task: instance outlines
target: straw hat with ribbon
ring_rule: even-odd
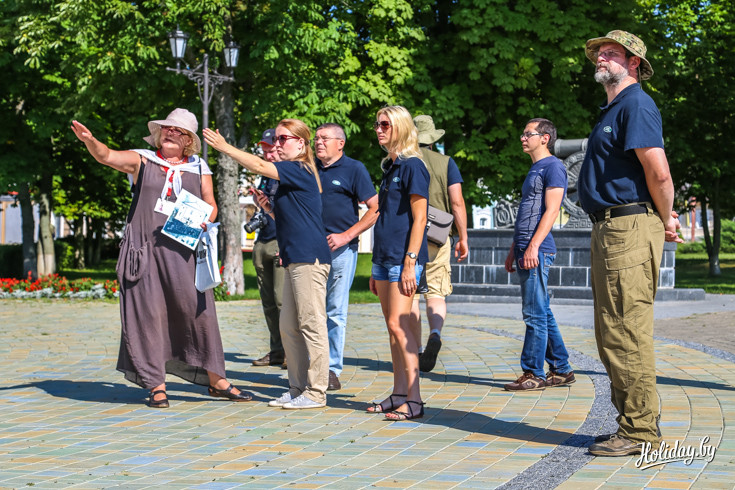
[[[165,120],[153,120],[148,122],[148,128],[151,134],[143,139],[152,146],[156,146],[157,142],[160,142],[161,126],[170,126],[185,130],[193,138],[194,150],[194,154],[198,154],[201,150],[201,140],[197,134],[198,128],[198,122],[196,116],[186,109],[178,108],[170,113]]]

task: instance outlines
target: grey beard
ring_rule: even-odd
[[[624,72],[617,73],[613,73],[607,70],[603,72],[597,71],[594,76],[595,81],[607,87],[614,87],[618,85],[625,79],[626,75]]]

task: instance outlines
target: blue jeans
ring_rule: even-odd
[[[358,256],[357,251],[352,249],[347,245],[331,253],[332,264],[327,283],[326,309],[329,346],[329,369],[339,376],[343,368],[343,356],[349,299],[349,293],[355,274]]]
[[[547,286],[549,270],[555,259],[555,254],[539,253],[539,264],[536,268],[528,270],[520,268],[518,263],[523,256],[524,250],[515,249],[516,265],[520,280],[522,301],[522,311],[526,329],[521,358],[521,367],[524,372],[532,372],[535,376],[545,379],[544,360],[548,363],[552,371],[560,373],[566,373],[572,370],[568,361],[568,353],[566,349],[558,326],[549,305],[549,298]]]

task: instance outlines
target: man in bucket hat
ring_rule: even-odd
[[[431,146],[442,138],[445,132],[443,129],[436,129],[432,117],[428,115],[419,115],[413,119],[418,131],[418,138],[423,160],[430,174],[429,205],[454,215],[454,224],[458,233],[458,239],[454,249],[458,261],[464,260],[468,253],[467,219],[466,208],[462,193],[462,178],[456,163],[452,158],[431,150]],[[441,333],[446,315],[446,298],[452,291],[450,258],[451,260],[451,236],[443,245],[439,246],[429,241],[429,260],[425,267],[426,282],[428,289],[424,296],[426,301],[426,310],[430,332],[425,350],[419,344],[419,369],[423,372],[429,372],[434,368],[441,345]],[[421,340],[421,321],[418,294],[413,301],[411,318],[416,338]]]
[[[672,210],[674,190],[663,142],[661,116],[654,102],[641,88],[640,80],[650,78],[654,72],[646,57],[646,46],[637,36],[616,29],[603,37],[587,40],[585,54],[596,65],[595,80],[603,85],[607,95],[598,120],[589,137],[587,150],[578,180],[578,190],[581,207],[588,213],[593,224],[591,239],[591,278],[594,304],[595,334],[600,357],[610,379],[611,399],[619,414],[617,420],[619,427],[615,434],[600,436],[588,449],[595,456],[624,456],[640,453],[643,443],[659,444],[661,436],[659,428],[660,408],[657,394],[653,334],[653,311],[664,241],[682,242],[677,233],[680,224]]]

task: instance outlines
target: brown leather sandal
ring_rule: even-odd
[[[253,396],[250,393],[240,390],[240,393],[236,394],[232,392],[234,387],[231,383],[226,390],[221,390],[217,389],[212,386],[209,386],[208,391],[209,395],[215,397],[221,397],[226,398],[232,401],[238,402],[251,401]]]
[[[165,390],[156,390],[151,392],[149,397],[148,406],[152,408],[169,408],[169,402]],[[154,400],[155,395],[163,393],[165,397],[161,400]]]

